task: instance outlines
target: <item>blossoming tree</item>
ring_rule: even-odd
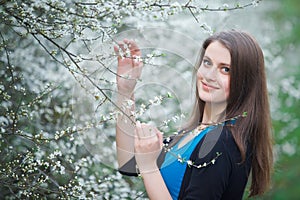
[[[139,42],[144,56],[140,58],[145,64],[145,72],[137,88],[137,113],[131,113],[143,121],[152,121],[167,134],[174,132],[186,114],[190,103],[191,71],[201,42],[197,41],[206,34],[210,34],[215,31],[206,21],[208,13],[215,13],[213,18],[225,20],[229,12],[234,11],[247,12],[244,10],[257,6],[260,1],[244,1],[237,3],[220,4],[189,0],[178,1],[150,0],[143,1],[91,0],[87,1],[75,0],[60,1],[56,0],[27,1],[15,0],[2,0],[0,10],[0,70],[0,126],[0,197],[9,199],[18,198],[42,198],[65,199],[72,198],[95,199],[135,199],[145,197],[144,189],[139,187],[140,180],[123,177],[117,172],[115,157],[114,131],[116,115],[123,111],[115,104],[116,86],[115,82],[116,70],[116,56],[111,48],[120,40],[126,37],[135,38]],[[186,34],[193,25],[199,35],[192,38]],[[121,56],[127,56],[126,50]]]

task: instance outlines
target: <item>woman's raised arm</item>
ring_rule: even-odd
[[[157,158],[162,148],[162,134],[154,127],[144,124],[136,123],[135,116],[134,117],[135,110],[134,89],[136,85],[136,81],[140,78],[143,64],[140,60],[141,52],[135,42],[130,40],[125,40],[117,46],[113,47],[118,56],[117,83],[118,91],[118,105],[122,110],[122,114],[118,115],[116,131],[117,157],[119,168],[126,164],[134,155],[140,172],[142,176],[146,190],[150,199],[156,200],[157,199],[172,199],[162,177],[156,163]]]
[[[123,166],[127,162],[134,156],[134,140],[135,136],[134,132],[135,128],[135,107],[134,90],[136,85],[137,79],[139,79],[141,75],[143,63],[140,60],[141,52],[139,48],[135,42],[131,40],[124,39],[123,41],[118,43],[118,46],[114,46],[114,52],[118,55],[118,59],[117,78],[116,76],[118,93],[117,102],[118,107],[122,109],[122,113],[118,115],[116,129],[117,158],[119,167]]]

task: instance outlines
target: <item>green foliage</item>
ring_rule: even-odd
[[[288,44],[292,44],[294,43],[296,45],[300,43],[299,37],[300,33],[300,26],[299,22],[300,18],[300,11],[299,13],[300,5],[300,1],[294,0],[287,0],[283,2],[278,0],[279,4],[279,8],[275,11],[271,13],[272,18],[276,21],[279,30],[284,32],[285,33],[281,35],[281,45],[284,46]]]
[[[299,12],[300,4],[299,0],[288,0],[286,1],[278,1],[278,8],[270,13],[274,21],[278,31],[278,38],[277,42],[280,46],[281,49],[280,53],[284,60],[284,66],[280,69],[285,72],[282,83],[279,88],[278,99],[280,105],[279,112],[281,117],[274,119],[273,123],[275,136],[276,158],[272,189],[265,199],[299,199],[300,183],[300,176],[299,171],[300,159],[299,161],[300,151],[299,147],[300,143],[300,129],[299,125],[300,113],[300,96],[298,95],[300,78],[300,62],[298,54],[300,48],[299,43],[300,45],[300,26],[299,22],[300,18]]]

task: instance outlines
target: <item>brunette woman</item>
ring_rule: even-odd
[[[149,198],[154,199],[242,199],[249,176],[251,173],[251,183],[249,196],[261,195],[269,189],[273,160],[272,148],[271,125],[263,52],[254,38],[245,32],[237,31],[224,31],[211,36],[204,41],[198,62],[195,67],[196,92],[194,108],[189,121],[175,136],[163,139],[160,131],[155,127],[137,122],[132,114],[134,110],[134,91],[136,80],[140,77],[143,65],[138,58],[142,55],[136,43],[130,40],[125,40],[115,47],[115,52],[119,55],[121,50],[125,52],[125,45],[130,49],[130,57],[118,57],[117,85],[118,89],[118,103],[123,113],[118,117],[116,131],[117,154],[120,173],[127,175],[141,175]]]

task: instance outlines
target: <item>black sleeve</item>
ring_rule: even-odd
[[[118,170],[122,175],[133,176],[138,176],[138,170],[136,162],[134,155],[130,160],[118,169]]]
[[[122,175],[133,176],[138,176],[139,172],[138,165],[137,167],[136,161],[134,155],[130,160],[118,169],[118,170]],[[159,168],[164,160],[165,154],[165,152],[163,150],[162,151],[157,160],[157,164]],[[173,140],[174,136],[172,136],[165,139],[164,139],[163,143],[166,145],[168,145]]]
[[[233,176],[238,179],[234,180],[236,185],[232,185],[232,173],[241,173],[237,169],[238,163],[240,158],[240,154],[238,149],[231,134],[229,135],[223,132],[213,148],[205,157],[199,159],[199,150],[202,144],[199,143],[192,155],[191,160],[195,159],[195,164],[197,165],[205,163],[208,163],[216,157],[216,152],[221,153],[221,155],[216,159],[215,163],[202,168],[198,168],[194,167],[187,168],[183,182],[181,187],[180,198],[178,199],[198,199],[204,200],[237,199],[241,199],[243,192],[245,181],[248,178],[242,175],[241,176],[239,181],[239,174]],[[238,194],[233,194],[231,189],[230,199],[227,194],[228,192],[228,188],[235,188]]]

